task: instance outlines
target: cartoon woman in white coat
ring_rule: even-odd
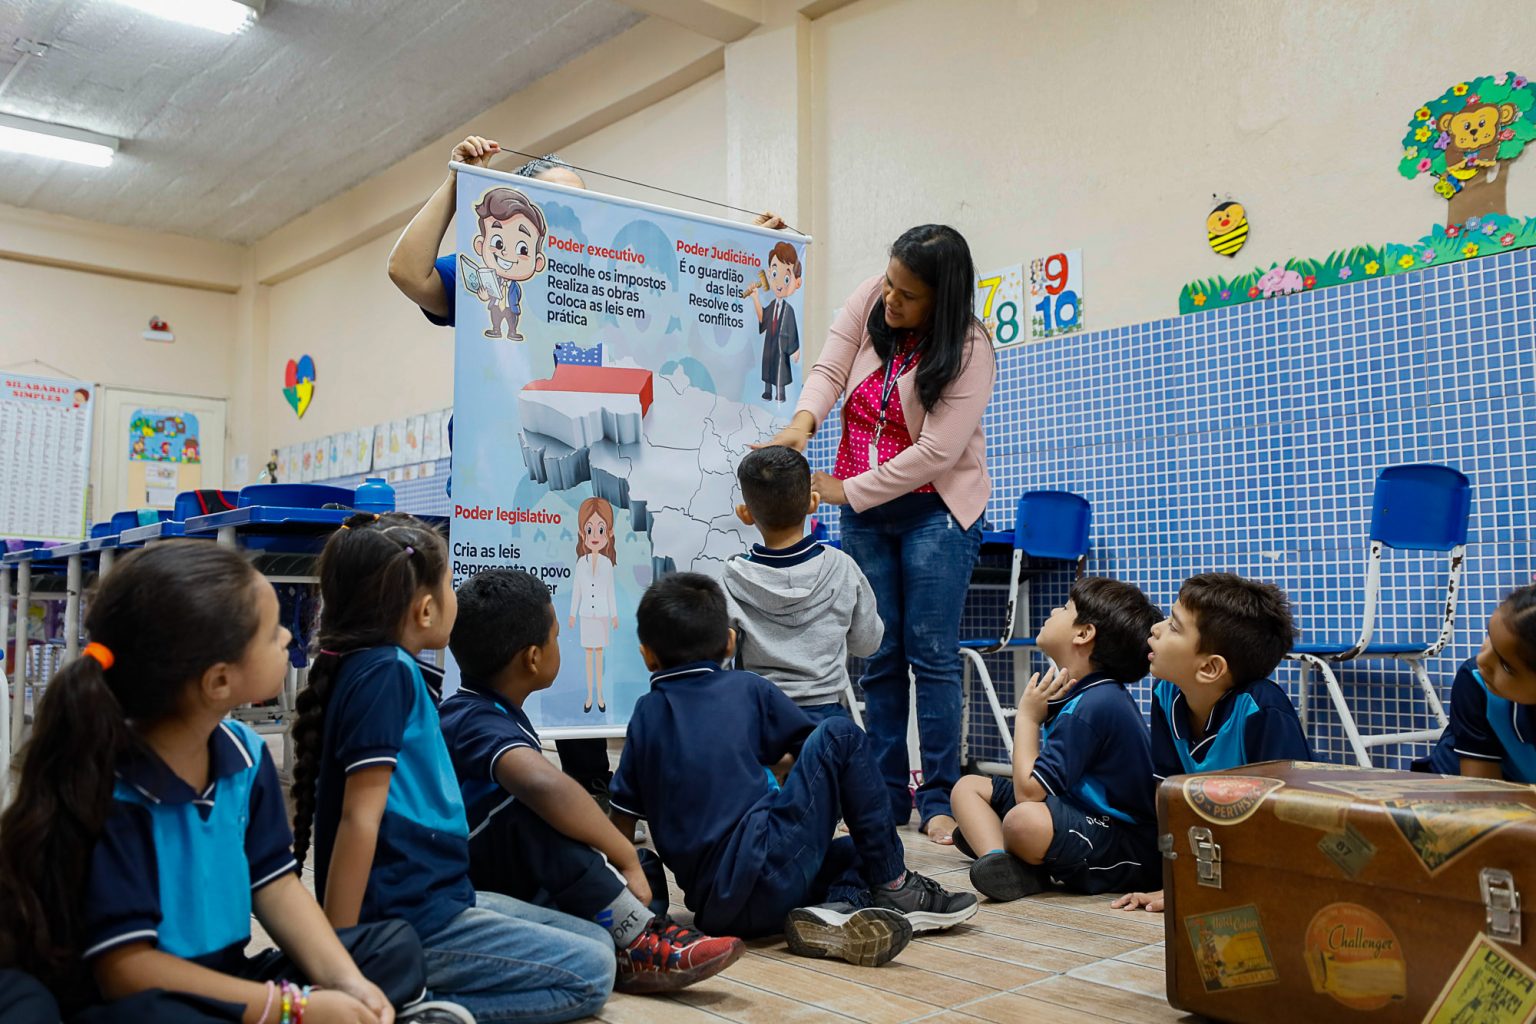
[[[592,711],[594,682],[596,687],[596,703],[600,712],[607,711],[602,689],[603,667],[603,652],[609,641],[610,629],[618,626],[614,581],[616,555],[613,526],[614,514],[610,503],[598,496],[584,500],[578,511],[577,563],[573,574],[572,597],[568,626],[573,627],[580,623],[580,643],[586,654],[587,696],[583,711]]]

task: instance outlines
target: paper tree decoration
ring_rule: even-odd
[[[1448,201],[1447,227],[1492,214],[1506,215],[1507,164],[1519,156],[1536,134],[1536,87],[1523,75],[1508,72],[1497,76],[1484,76],[1454,85],[1415,111],[1406,135],[1398,172],[1408,179],[1427,173],[1434,179],[1433,190]]]
[[[306,354],[297,360],[289,359],[286,365],[283,395],[298,417],[302,418],[307,410],[312,400],[316,375],[315,365],[312,357]]]

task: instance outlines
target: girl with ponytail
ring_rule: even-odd
[[[317,654],[298,706],[293,794],[298,857],[303,858],[313,837],[316,892],[333,927],[398,917],[412,924],[425,947],[428,987],[464,1005],[480,1021],[555,1022],[594,1014],[612,990],[616,964],[612,939],[602,926],[504,896],[474,891],[469,879],[468,829],[459,787],[439,723],[436,698],[425,681],[418,655],[447,646],[457,611],[443,538],[408,514],[355,514],[328,541],[319,559],[321,602]]]
[[[53,676],[40,703],[33,736],[24,751],[17,798],[0,819],[0,962],[45,981],[75,1021],[278,1021],[285,1006],[294,1021],[388,1024],[395,1019],[390,1000],[367,976],[379,977],[399,1002],[420,996],[424,969],[419,941],[398,921],[352,932],[340,940],[299,880],[276,771],[261,736],[225,715],[239,705],[271,699],[282,687],[290,634],[281,624],[274,590],[239,554],[207,542],[177,541],[132,553],[107,575],[87,609],[85,653]],[[246,958],[252,912],[283,949]]]

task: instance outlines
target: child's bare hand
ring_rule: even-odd
[[[1064,671],[1053,666],[1043,677],[1039,672],[1033,674],[1019,697],[1018,706],[1019,714],[1035,724],[1043,723],[1048,713],[1048,703],[1064,696],[1076,684],[1076,680],[1068,677]]]
[[[311,992],[304,1014],[305,1019],[316,1024],[388,1024],[394,1020],[393,1010],[386,1001],[377,1011],[350,994],[339,990],[316,990]]]
[[[453,148],[451,161],[479,167],[487,167],[493,157],[501,151],[498,142],[473,135],[467,137]]]
[[[634,896],[643,904],[649,904],[653,898],[653,892],[641,866],[637,860],[634,864],[621,870],[626,884]]]
[[[1132,892],[1119,897],[1110,904],[1111,908],[1132,911],[1144,909],[1149,912],[1159,913],[1164,911],[1164,894],[1162,890],[1152,892]]]

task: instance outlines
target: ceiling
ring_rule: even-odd
[[[28,60],[0,96],[0,112],[78,127],[124,140],[111,167],[97,168],[0,152],[0,203],[123,225],[248,244],[373,175],[641,19],[638,13],[614,0],[268,0],[262,18],[241,34],[227,36],[160,19],[108,0],[0,0],[0,80],[21,55],[13,46],[19,37],[52,43],[45,55]]]

